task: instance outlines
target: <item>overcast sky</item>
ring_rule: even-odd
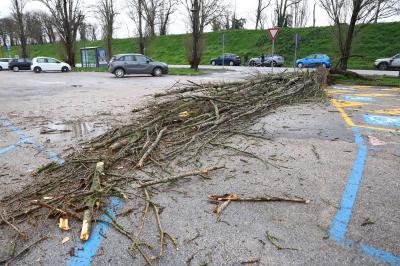
[[[115,0],[120,14],[117,18],[116,25],[117,28],[115,36],[116,38],[131,37],[136,35],[134,25],[127,15],[126,0]],[[242,17],[247,19],[246,28],[254,28],[255,20],[255,12],[257,5],[257,0],[236,0],[236,9],[237,17]],[[171,22],[169,30],[169,33],[185,33],[188,31],[187,27],[185,11],[181,8],[171,17]],[[317,6],[316,11],[316,26],[330,25],[324,10]],[[90,21],[95,21],[93,14],[95,9],[93,7],[97,0],[80,0],[88,13]],[[10,13],[11,0],[0,0],[0,17],[8,16]],[[33,0],[27,5],[27,11],[40,10],[46,10],[41,4]],[[314,0],[308,0],[310,13],[307,26],[312,23],[312,7],[314,3]],[[271,20],[272,12],[272,6],[266,13],[268,17],[268,27],[272,26]],[[235,0],[225,0],[233,6],[235,5]],[[399,20],[399,17],[386,20],[388,21]]]

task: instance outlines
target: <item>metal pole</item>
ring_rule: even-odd
[[[274,40],[272,40],[272,59],[274,55]],[[274,65],[273,61],[271,61],[272,73],[274,73]]]

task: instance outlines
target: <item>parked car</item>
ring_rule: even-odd
[[[7,69],[9,69],[9,62],[13,59],[11,58],[0,58],[0,71]]]
[[[228,53],[226,53],[216,58],[212,58],[210,61],[210,64],[213,65],[223,65],[236,66],[240,66],[241,62],[241,59],[239,55]]]
[[[383,58],[375,60],[374,64],[375,68],[379,69],[380,70],[384,70],[400,68],[400,53],[393,56],[394,57],[387,58]]]
[[[296,62],[296,66],[300,68],[307,67],[315,67],[319,64],[327,68],[330,68],[331,66],[331,62],[329,56],[325,54],[313,54],[308,56],[297,60]]]
[[[261,61],[261,57],[259,57],[251,58],[249,61],[249,66],[271,66],[272,64],[279,67],[283,66],[284,62],[284,58],[282,56],[278,55],[266,55],[263,64]]]
[[[8,67],[9,69],[15,71],[13,72],[17,72],[21,70],[31,70],[31,68],[30,68],[32,63],[31,59],[25,58],[22,58],[18,59],[14,59],[9,62],[9,66]]]
[[[70,65],[66,63],[50,57],[35,57],[37,58],[33,58],[31,68],[31,70],[35,72],[35,73],[39,73],[43,71],[47,72],[48,71],[56,71],[67,72],[71,71],[71,67]]]
[[[157,77],[161,76],[164,74],[168,74],[168,65],[164,63],[155,61],[141,54],[120,54],[112,57],[109,66],[109,72],[113,74],[118,78],[122,78],[127,74],[150,74]]]

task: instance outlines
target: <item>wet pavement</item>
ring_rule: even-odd
[[[265,158],[272,158],[283,167],[266,169],[261,162],[228,155],[223,150],[204,155],[204,161],[226,163],[227,169],[216,173],[210,181],[195,179],[187,184],[166,187],[167,193],[162,193],[153,199],[163,206],[162,220],[167,231],[177,237],[180,247],[178,252],[169,242],[165,248],[165,256],[154,265],[248,265],[252,260],[254,265],[400,265],[400,197],[399,193],[400,159],[400,88],[337,85],[326,90],[332,98],[331,102],[281,107],[259,121],[249,130],[269,135],[272,140],[259,142],[249,139],[229,140]],[[52,160],[62,160],[63,151],[130,119],[130,110],[139,105],[146,95],[169,88],[178,80],[184,80],[190,77],[167,77],[163,78],[139,77],[117,80],[102,73],[45,74],[38,76],[32,73],[17,73],[18,81],[12,73],[0,72],[0,178],[2,182],[0,197],[19,190],[34,178],[29,174],[39,166]],[[54,220],[38,221],[38,232],[32,233],[32,240],[49,232],[52,237],[16,261],[16,265],[109,265],[146,264],[139,256],[132,258],[128,253],[129,241],[110,228],[102,228],[97,240],[83,247],[73,237],[79,230],[79,224],[72,224],[71,232],[60,232]],[[207,194],[221,194],[230,192],[247,194],[296,195],[311,199],[309,205],[294,205],[282,203],[233,203],[224,211],[222,222],[217,220],[207,199]],[[14,231],[0,226],[0,258],[6,256]],[[131,229],[139,222],[140,213],[134,212],[121,220],[121,224]],[[268,240],[266,232],[280,239],[280,243],[289,249],[278,250]],[[206,82],[217,79],[215,75],[189,78],[196,82]],[[128,200],[116,211],[122,211],[128,208],[143,208]],[[224,80],[244,78],[244,74],[228,73],[222,76]],[[149,232],[149,241],[157,243],[156,235]],[[73,238],[67,244],[60,243],[65,236]],[[148,227],[157,228],[153,220]]]

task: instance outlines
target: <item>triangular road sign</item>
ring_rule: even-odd
[[[278,35],[280,31],[280,28],[276,27],[277,28],[272,28],[268,29],[269,34],[272,40],[274,41]]]

